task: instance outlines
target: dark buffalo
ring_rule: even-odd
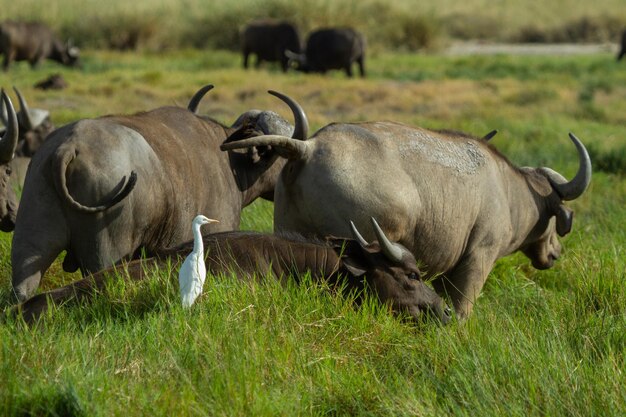
[[[450,320],[450,311],[440,297],[422,281],[415,259],[406,248],[396,243],[389,242],[377,225],[374,225],[379,240],[371,243],[364,242],[354,228],[356,239],[330,238],[325,242],[305,239],[296,235],[275,235],[250,232],[228,232],[209,235],[204,237],[207,271],[214,275],[235,275],[241,279],[250,279],[272,276],[283,281],[291,275],[296,279],[308,272],[314,281],[324,280],[332,286],[340,285],[348,292],[355,291],[360,298],[366,287],[372,290],[382,303],[388,304],[394,312],[407,314],[417,321],[425,312],[435,316],[445,323]],[[156,268],[176,271],[193,246],[193,241],[152,258],[137,260],[105,270],[61,288],[37,295],[13,309],[13,313],[20,312],[27,323],[35,321],[51,304],[60,305],[72,299],[88,300],[98,292],[105,291],[107,282],[120,275],[133,280],[140,280],[152,274]]]
[[[28,61],[33,68],[45,59],[50,59],[67,66],[75,66],[79,65],[79,52],[78,48],[72,46],[69,42],[65,43],[61,42],[51,29],[43,23],[35,22],[24,22],[6,21],[0,24],[0,53],[4,54],[3,68],[6,72],[13,61]]]
[[[626,30],[624,30],[622,34],[621,41],[621,47],[620,51],[617,56],[617,61],[621,60],[624,55],[626,55]]]
[[[306,43],[306,48],[305,52],[300,54],[290,50],[286,52],[291,61],[296,62],[296,69],[305,72],[315,72],[324,73],[329,70],[334,69],[344,69],[349,77],[352,77],[352,63],[357,62],[359,67],[360,75],[365,76],[364,62],[365,52],[365,40],[362,34],[350,28],[333,28],[329,29],[321,29],[311,33]]]
[[[287,97],[274,93],[289,105],[295,113],[301,113],[294,128],[275,112],[254,110],[244,113],[231,128],[195,113],[199,100],[213,86],[208,86],[197,92],[187,108],[163,107],[129,116],[110,116],[81,120],[55,130],[33,157],[27,173],[15,227],[12,247],[13,287],[18,298],[23,300],[34,292],[47,268],[62,251],[68,251],[62,266],[67,271],[95,272],[124,259],[139,256],[142,251],[150,253],[188,241],[192,236],[189,225],[198,212],[220,220],[219,224],[211,226],[214,231],[234,230],[239,227],[241,209],[260,196],[272,199],[276,179],[285,162],[270,148],[263,147],[227,153],[220,152],[220,145],[263,132],[278,132],[293,137],[306,137],[307,127],[306,118],[298,105]]]
[[[281,21],[263,20],[250,22],[244,29],[242,35],[243,64],[244,68],[248,68],[248,58],[251,53],[257,55],[256,68],[260,66],[261,61],[280,62],[283,71],[286,72],[288,68],[288,59],[285,52],[289,50],[299,53],[301,49],[301,44],[297,29],[290,23]]]

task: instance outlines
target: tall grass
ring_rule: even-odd
[[[47,22],[67,37],[72,37],[80,46],[125,48],[144,47],[156,50],[175,47],[201,47],[239,49],[239,29],[248,21],[259,18],[271,18],[286,19],[296,24],[303,35],[317,28],[327,26],[352,26],[365,34],[372,50],[398,49],[403,50],[432,49],[441,45],[447,38],[536,41],[574,41],[617,42],[619,33],[626,24],[626,12],[620,0],[601,0],[592,4],[573,0],[559,0],[548,3],[538,0],[529,0],[522,2],[491,2],[484,0],[460,1],[456,0],[416,2],[405,0],[347,0],[343,1],[307,0],[296,2],[285,0],[243,0],[235,3],[228,1],[189,0],[182,2],[174,0],[140,0],[132,2],[117,0],[102,2],[71,0],[50,0],[43,6],[37,0],[1,0],[0,5],[0,19],[37,19]]]

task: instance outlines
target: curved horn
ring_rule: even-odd
[[[371,220],[377,239],[382,250],[388,259],[396,263],[400,263],[402,260],[402,250],[396,246],[391,242],[388,239],[374,218],[372,216]]]
[[[187,109],[195,114],[197,110],[197,108],[200,102],[204,96],[207,92],[214,88],[214,85],[210,84],[208,84],[203,87],[195,93],[189,102]]]
[[[3,100],[0,100],[0,121],[4,124],[2,125],[6,126],[8,122],[7,121],[8,118],[6,106]],[[0,89],[0,96],[5,94],[3,89],[4,88]]]
[[[492,139],[498,132],[498,130],[492,130],[484,136],[483,137],[482,139],[485,141],[488,141]]]
[[[292,160],[296,160],[305,159],[309,153],[309,144],[315,141],[304,141],[293,139],[289,137],[277,135],[264,135],[226,143],[224,143],[219,147],[222,151],[248,148],[256,146],[271,146],[276,149],[277,153],[282,157]]]
[[[571,181],[567,182],[562,175],[548,168],[543,168],[543,170],[556,192],[560,195],[562,200],[567,201],[573,200],[582,195],[590,183],[592,174],[592,167],[589,155],[586,149],[580,140],[574,134],[569,133],[570,138],[577,148],[579,157],[579,168],[577,173]]]
[[[283,94],[269,89],[268,93],[277,97],[287,104],[293,112],[295,124],[293,133],[292,138],[296,139],[305,140],[308,138],[308,134],[309,126],[307,117],[304,111],[300,105],[295,101],[289,97]]]
[[[18,98],[20,105],[20,110],[19,115],[20,121],[23,126],[27,131],[32,130],[36,127],[31,117],[31,113],[26,101],[18,89],[14,86],[13,88]]]
[[[353,221],[350,221],[351,230],[354,238],[360,245],[363,249],[369,245],[368,243],[362,236],[357,229]]]
[[[12,103],[7,94],[3,90],[0,97],[7,110],[7,120],[5,133],[0,140],[0,162],[6,163],[12,160],[17,146],[18,138],[18,127],[17,116]]]

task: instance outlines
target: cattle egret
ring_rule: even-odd
[[[202,215],[197,215],[192,222],[192,228],[194,239],[194,245],[193,250],[186,258],[179,271],[179,278],[180,294],[183,307],[187,308],[191,306],[202,292],[203,286],[206,276],[206,269],[204,259],[204,248],[202,236],[200,230],[201,224],[218,223],[218,220],[210,219]]]

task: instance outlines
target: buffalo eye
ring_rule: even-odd
[[[7,167],[5,172],[6,172],[7,175],[11,175],[12,173],[12,169],[9,167]]]
[[[411,280],[420,280],[420,276],[419,274],[415,272],[412,272],[408,274],[408,278]]]

